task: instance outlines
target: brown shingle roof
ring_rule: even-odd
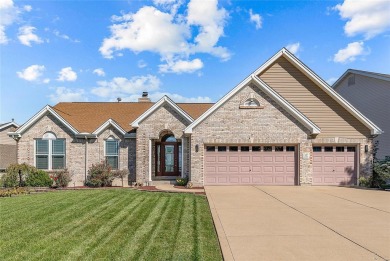
[[[152,106],[155,103],[149,102],[73,102],[60,102],[52,108],[62,117],[80,132],[86,132],[91,133],[95,130],[110,118],[116,121],[124,130],[128,131],[132,130],[131,123]],[[208,103],[177,103],[178,106],[189,114],[192,118],[196,119],[214,104]]]

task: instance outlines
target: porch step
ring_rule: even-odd
[[[149,181],[149,185],[154,186],[169,184],[176,184],[176,180],[174,179],[170,179],[172,180],[157,180]]]

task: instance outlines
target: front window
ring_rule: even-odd
[[[105,152],[106,160],[107,164],[111,166],[114,169],[118,169],[119,151],[119,145],[118,141],[113,139],[114,138],[109,138],[111,139],[106,140],[105,145]]]
[[[54,169],[62,169],[66,167],[65,164],[66,152],[65,139],[36,139],[36,148],[35,152],[36,158],[36,167],[39,169],[51,170]]]

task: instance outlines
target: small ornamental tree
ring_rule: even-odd
[[[52,172],[50,176],[51,179],[53,180],[55,188],[56,187],[67,187],[69,183],[72,179],[72,177],[67,169],[63,169],[61,170],[57,170]]]
[[[124,180],[127,176],[128,178],[129,172],[130,171],[123,169],[125,170],[114,170],[113,172],[113,176],[117,178],[120,178],[122,183],[122,188],[124,185]]]

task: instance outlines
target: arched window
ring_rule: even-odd
[[[255,107],[260,106],[260,103],[254,98],[250,98],[248,99],[244,102],[244,106],[251,106]]]
[[[177,142],[177,140],[172,134],[168,134],[166,135],[162,138],[162,142]]]
[[[61,169],[65,168],[66,148],[66,144],[65,139],[61,139],[57,138],[55,134],[51,132],[47,132],[39,139],[35,139],[35,164],[36,168],[49,170],[56,169]]]

